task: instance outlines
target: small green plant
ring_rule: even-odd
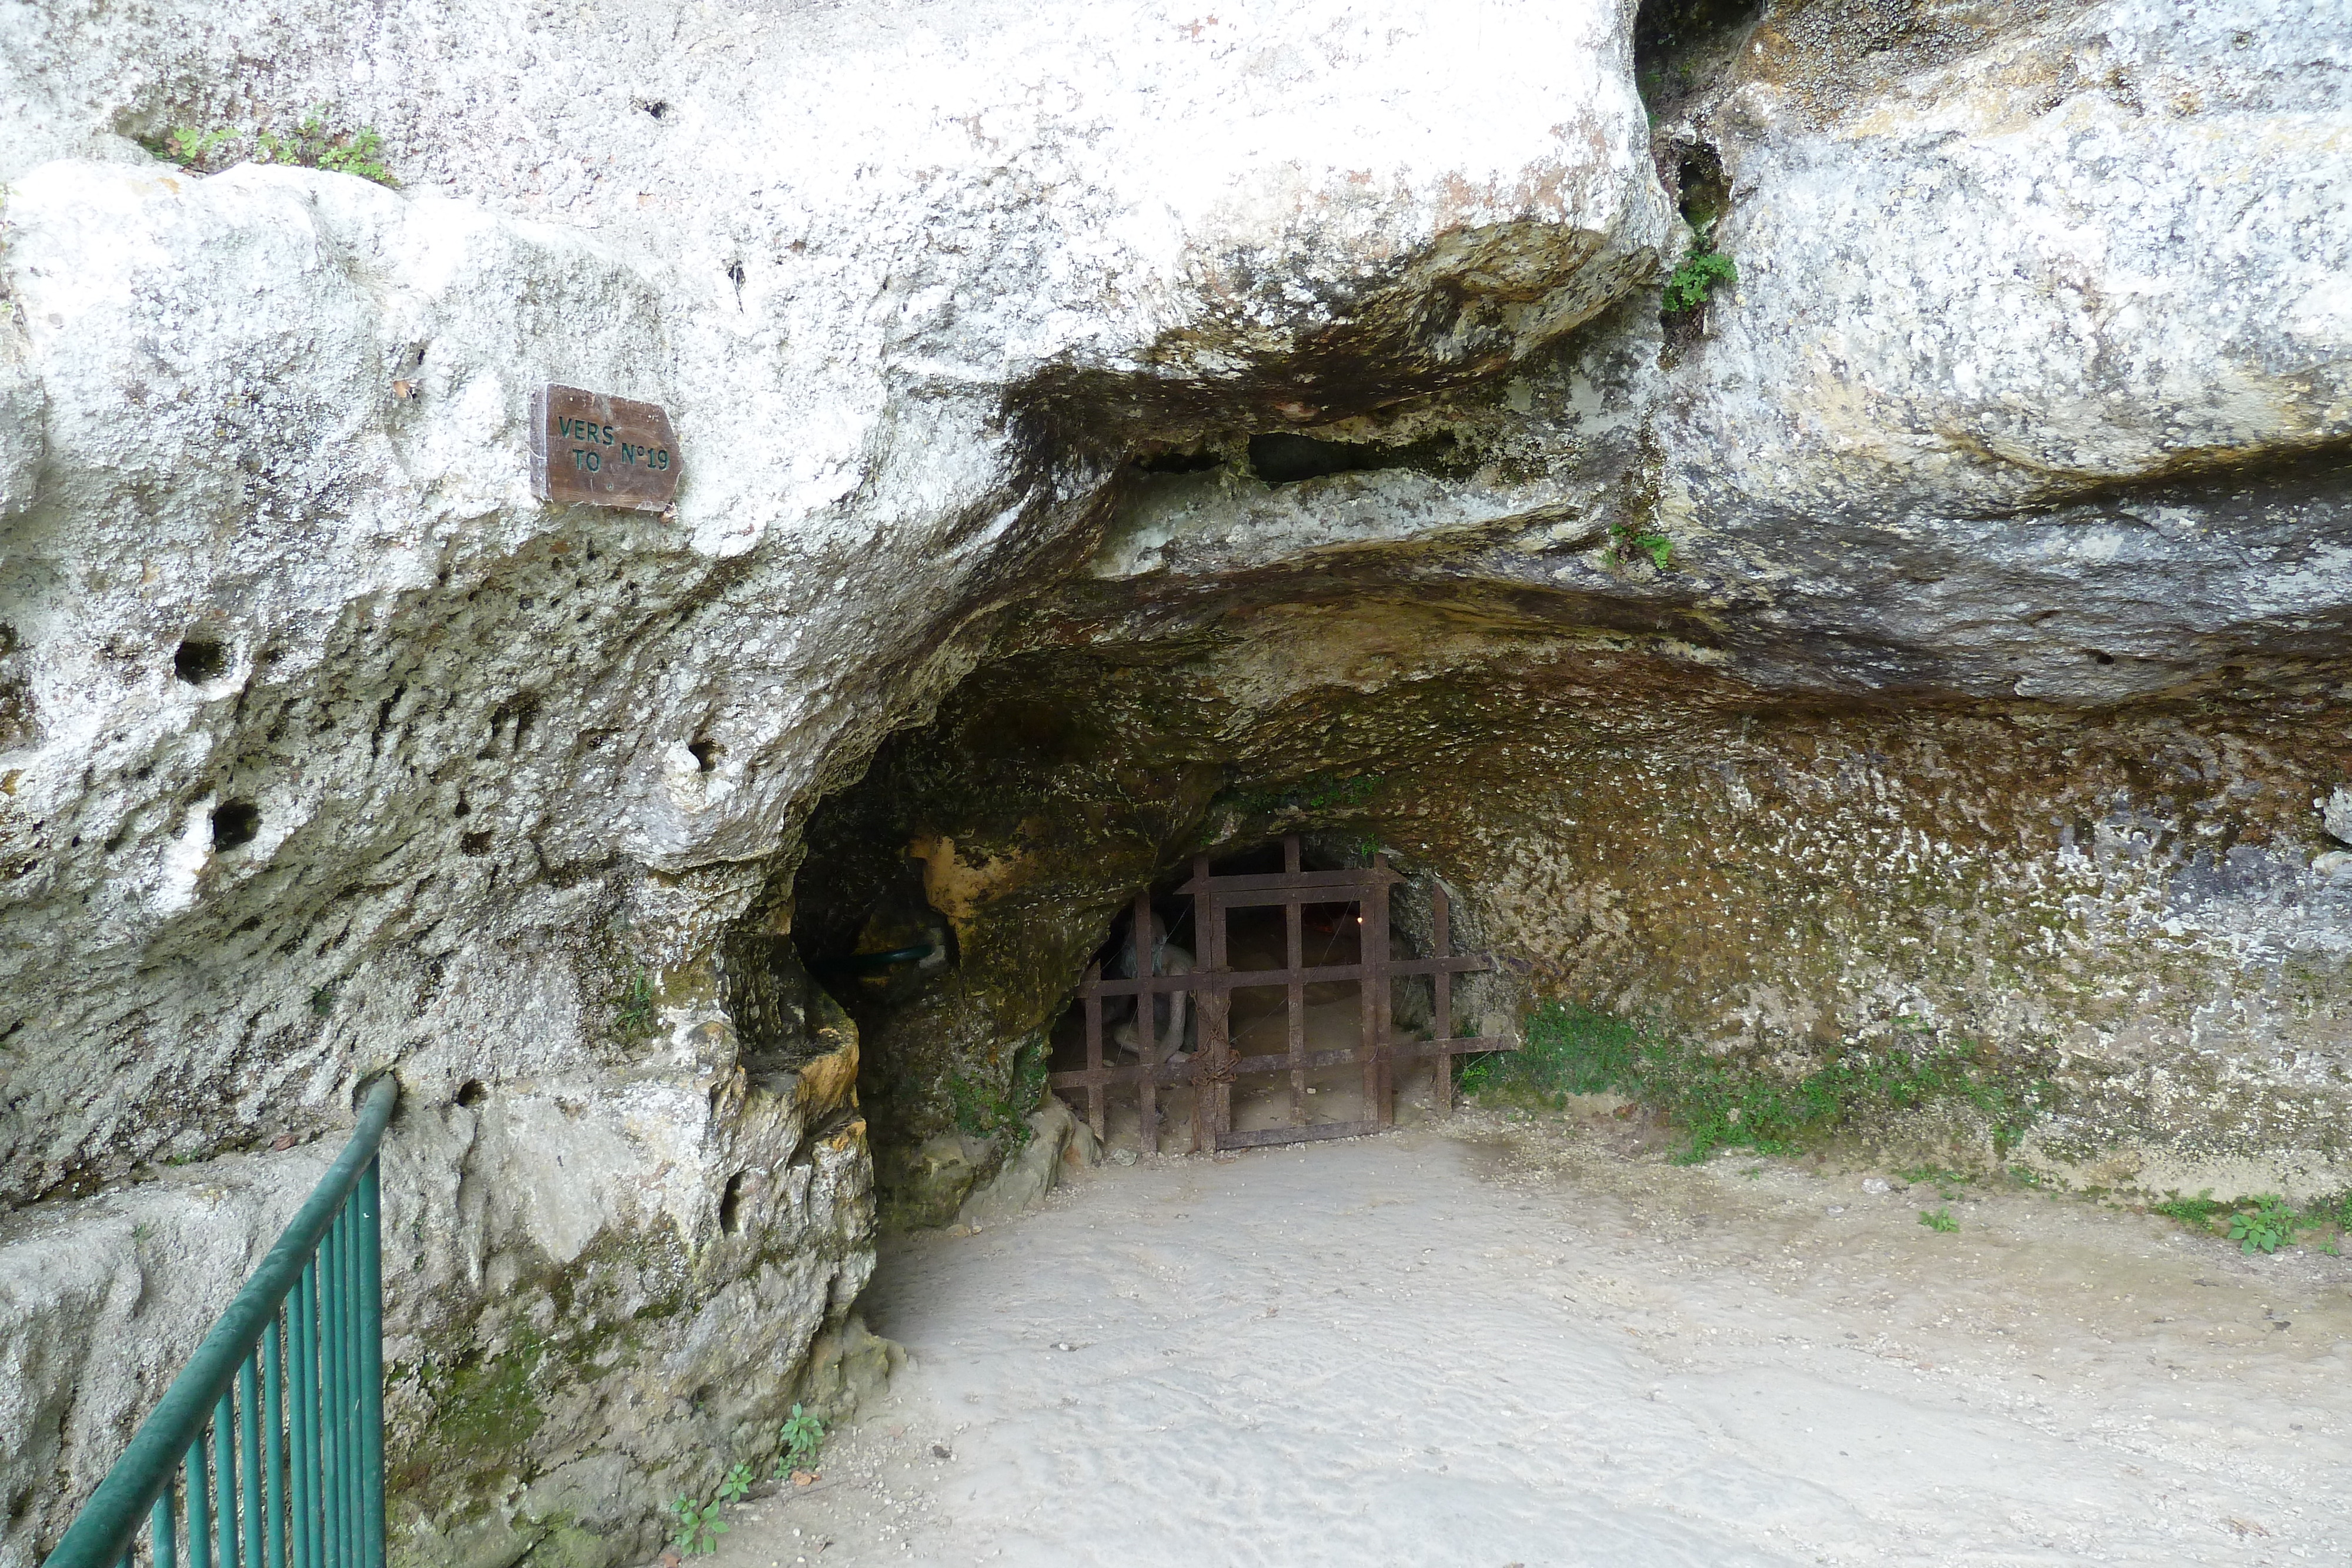
[[[2332,1226],[2336,1234],[2323,1240],[2322,1249],[2332,1255],[2340,1255],[2339,1248],[2342,1239],[2352,1234],[2352,1188],[2337,1196],[2333,1203],[2315,1209],[2305,1218],[2321,1226]]]
[[[1948,1200],[1951,1196],[1950,1188],[1967,1185],[1970,1178],[1965,1175],[1948,1168],[1932,1165],[1923,1165],[1897,1173],[1905,1182],[1913,1185],[1934,1185],[1939,1197]]]
[[[1604,557],[1612,566],[1624,563],[1636,552],[1647,555],[1657,570],[1664,571],[1669,568],[1675,548],[1670,538],[1661,533],[1647,531],[1633,522],[1621,521],[1610,525],[1610,542]]]
[[[154,1228],[152,1223],[142,1222],[134,1225],[131,1235],[134,1242],[146,1240],[152,1236]]]
[[[625,1038],[634,1040],[645,1038],[655,1031],[657,998],[650,974],[642,969],[635,969],[624,986],[615,1019]]]
[[[816,1458],[824,1436],[824,1426],[821,1419],[796,1402],[782,1427],[780,1450],[776,1462],[775,1474],[782,1478],[795,1469],[806,1469]]]
[[[309,109],[289,135],[264,128],[251,133],[249,155],[258,161],[347,173],[390,187],[398,184],[383,161],[382,134],[368,126],[344,131],[329,127],[329,106],[322,104]],[[151,153],[196,172],[205,172],[234,162],[248,139],[232,128],[220,127],[204,131],[176,126],[142,143]]]
[[[717,1551],[717,1537],[727,1532],[729,1528],[721,1517],[722,1504],[716,1499],[699,1501],[689,1495],[681,1495],[671,1504],[676,1524],[671,1538],[672,1545],[684,1554],[709,1554]]]
[[[1940,1234],[1955,1233],[1959,1228],[1958,1222],[1951,1214],[1948,1205],[1936,1210],[1922,1210],[1917,1222]]]
[[[1692,252],[1671,272],[1664,288],[1664,309],[1669,315],[1690,314],[1706,305],[1717,285],[1737,282],[1736,266],[1727,255],[1706,247],[1708,242],[1702,240],[1700,248]]]
[[[203,132],[185,128],[173,128],[162,138],[152,140],[144,143],[153,154],[189,169],[201,169],[210,159],[215,150],[234,138],[235,132],[224,127]]]
[[[2288,1243],[2305,1218],[2275,1195],[2261,1195],[2252,1199],[2252,1207],[2232,1216],[2228,1239],[2242,1241],[2242,1253],[2274,1253],[2281,1245]]]
[[[2167,1202],[2151,1206],[2150,1211],[2198,1228],[2209,1228],[2215,1217],[2227,1212],[2234,1207],[2231,1203],[2215,1200],[2212,1197],[2212,1188],[2203,1188],[2196,1198],[2183,1198],[2174,1192]]]
[[[740,1502],[748,1493],[754,1480],[753,1471],[748,1464],[736,1464],[728,1473],[718,1488],[718,1497],[721,1502],[730,1504]]]
[[[311,991],[309,1000],[310,1010],[316,1016],[325,1018],[332,1013],[335,1003],[335,988],[330,985],[317,988]]]

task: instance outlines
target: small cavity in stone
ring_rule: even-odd
[[[217,678],[226,673],[228,662],[226,647],[213,638],[192,635],[182,642],[175,653],[173,662],[176,679],[185,684],[203,685]]]
[[[215,852],[235,849],[254,841],[259,831],[262,817],[258,807],[250,802],[232,801],[218,806],[211,815],[212,847]]]

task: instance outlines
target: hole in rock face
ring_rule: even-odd
[[[466,1108],[477,1108],[483,1104],[488,1098],[486,1087],[478,1080],[467,1080],[460,1087],[456,1097],[456,1103]]]
[[[1402,468],[1448,476],[1464,474],[1473,465],[1458,442],[1448,434],[1405,444],[1336,442],[1288,433],[1271,433],[1250,437],[1247,449],[1251,469],[1259,479],[1273,485],[1289,484],[1343,473]]]
[[[748,1183],[749,1172],[739,1171],[730,1177],[725,1186],[719,1205],[719,1216],[722,1232],[729,1235],[740,1234],[741,1226],[741,1204]]]
[[[526,743],[539,710],[539,700],[534,692],[518,692],[499,704],[489,716],[489,739],[477,754],[478,760],[489,760],[503,749],[510,753],[520,751]]]
[[[1684,148],[1676,167],[1680,210],[1686,222],[1705,238],[1711,239],[1713,228],[1730,204],[1730,188],[1718,150],[1711,143],[1698,142]]]
[[[1211,471],[1222,465],[1223,458],[1213,451],[1178,451],[1139,455],[1133,463],[1136,467],[1144,473],[1179,475]]]
[[[713,770],[719,757],[723,754],[722,748],[710,739],[705,737],[697,739],[688,743],[688,749],[696,760],[698,770],[706,773]]]
[[[2116,662],[2115,655],[2102,651],[2095,652],[2093,655],[2096,663],[2102,665],[2113,665]]]
[[[261,823],[261,813],[257,806],[250,802],[232,801],[218,806],[211,814],[212,847],[215,852],[228,851],[249,843],[257,836]]]
[[[493,834],[487,830],[461,833],[459,843],[461,852],[466,855],[478,857],[488,852],[492,843]]]
[[[669,107],[665,100],[655,100],[641,105],[645,112],[657,120],[666,118],[669,110]]]
[[[222,643],[210,637],[192,634],[180,643],[174,654],[173,664],[176,678],[186,685],[202,685],[216,679],[226,673],[228,666],[228,651]]]

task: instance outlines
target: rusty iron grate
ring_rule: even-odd
[[[1054,1088],[1086,1090],[1087,1121],[1098,1139],[1105,1134],[1108,1093],[1132,1085],[1138,1096],[1140,1141],[1146,1153],[1158,1152],[1162,1089],[1192,1088],[1195,1153],[1368,1134],[1393,1124],[1393,1066],[1400,1061],[1435,1058],[1433,1110],[1450,1115],[1453,1106],[1451,1060],[1454,1055],[1516,1049],[1507,1039],[1472,1037],[1395,1041],[1391,980],[1399,977],[1430,976],[1435,991],[1432,1030],[1450,1029],[1453,977],[1492,968],[1489,957],[1450,953],[1450,902],[1443,885],[1433,883],[1433,955],[1421,959],[1390,958],[1390,888],[1404,879],[1378,854],[1370,867],[1318,873],[1302,870],[1299,839],[1285,837],[1283,873],[1213,876],[1206,856],[1194,858],[1192,878],[1179,890],[1193,899],[1198,965],[1191,974],[1160,975],[1150,946],[1153,920],[1149,890],[1136,895],[1132,935],[1135,977],[1105,979],[1099,964],[1090,965],[1078,989],[1085,1027],[1086,1067],[1051,1075]],[[1332,980],[1359,984],[1363,1019],[1356,1046],[1309,1052],[1306,1048],[1306,986]],[[1284,909],[1287,963],[1279,969],[1234,971],[1227,965],[1227,914],[1235,909],[1271,905]],[[1286,990],[1286,1051],[1240,1056],[1231,1042],[1232,991],[1262,987]],[[1306,964],[1303,909],[1327,904],[1353,904],[1360,913],[1360,956],[1355,964]],[[1242,1074],[1285,1074],[1290,1078],[1290,1124],[1237,1133],[1231,1126],[1233,1088]],[[1366,1117],[1354,1122],[1310,1124],[1307,1077],[1312,1071],[1353,1066],[1361,1071]],[[1104,1061],[1103,999],[1135,997],[1139,1061],[1130,1067]],[[1191,1062],[1167,1061],[1182,1039],[1181,998],[1198,1011],[1199,1050]],[[1150,998],[1171,997],[1165,1040]]]

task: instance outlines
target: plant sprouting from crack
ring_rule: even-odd
[[[235,162],[248,160],[349,174],[390,187],[398,184],[383,161],[383,136],[372,127],[336,129],[330,122],[331,106],[321,103],[308,110],[289,133],[264,126],[247,133],[226,126],[205,130],[174,126],[155,138],[142,139],[142,144],[155,156],[198,173],[215,172]]]
[[[635,1040],[648,1037],[656,1031],[657,998],[650,974],[641,968],[633,971],[622,991],[614,1019],[625,1040]]]
[[[670,1507],[676,1522],[671,1538],[672,1545],[684,1554],[708,1554],[717,1552],[717,1537],[727,1532],[730,1528],[721,1518],[722,1505],[717,1498],[701,1501],[688,1495],[680,1495]]]
[[[1707,304],[1718,285],[1736,283],[1738,273],[1730,256],[1709,248],[1710,241],[1702,235],[1700,246],[1674,268],[1664,287],[1664,310],[1666,315],[1690,315]]]
[[[1622,521],[1611,524],[1606,559],[1611,566],[1624,564],[1636,551],[1647,555],[1656,570],[1662,572],[1669,569],[1674,550],[1673,540],[1664,534],[1645,529],[1633,522]]]
[[[2252,1201],[2252,1207],[2233,1215],[2228,1237],[2242,1243],[2242,1253],[2274,1253],[2280,1246],[2288,1243],[2305,1218],[2275,1195],[2258,1195]]]
[[[775,1474],[781,1479],[795,1469],[804,1469],[815,1460],[824,1437],[824,1425],[819,1417],[796,1402],[782,1427],[780,1450],[775,1464]]]

